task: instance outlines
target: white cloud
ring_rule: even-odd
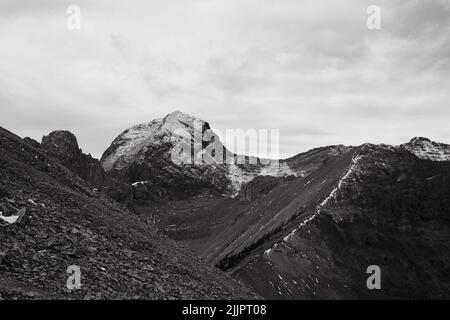
[[[0,125],[21,135],[29,135],[37,139],[55,129],[68,129],[76,134],[83,149],[99,157],[117,134],[132,124],[149,121],[177,109],[202,117],[221,130],[228,128],[280,128],[281,153],[291,155],[316,146],[338,143],[355,144],[366,142],[400,143],[416,135],[422,135],[449,143],[450,130],[444,120],[449,118],[450,26],[448,1],[378,1],[382,11],[382,30],[369,32],[366,27],[366,8],[372,2],[363,0],[332,1],[318,0],[304,0],[262,1],[258,0],[126,1],[75,1],[82,9],[82,28],[78,31],[67,31],[65,20],[68,2],[55,0],[38,1],[4,0],[0,4]]]

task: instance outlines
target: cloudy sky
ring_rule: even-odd
[[[285,157],[314,147],[339,143],[357,145],[365,142],[399,144],[415,136],[426,136],[438,141],[450,143],[450,0],[310,0],[115,0],[0,0],[0,125],[22,136],[30,136],[40,141],[42,135],[56,129],[66,129],[75,133],[83,150],[99,157],[117,135],[127,127],[161,117],[175,110],[187,112],[210,122],[213,127],[220,129],[280,128],[280,150]],[[72,3],[81,8],[81,30],[67,29],[67,8]],[[368,5],[378,5],[381,9],[381,30],[367,30]]]

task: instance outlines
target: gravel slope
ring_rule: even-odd
[[[13,215],[23,207],[27,210],[20,223],[9,224],[0,220],[0,299],[176,299],[210,299],[257,298],[250,290],[224,273],[208,266],[189,251],[178,246],[171,240],[157,233],[153,225],[142,220],[118,205],[108,197],[96,191],[79,177],[8,131],[0,128],[0,210],[5,217]],[[66,288],[66,282],[69,275],[65,272],[70,265],[78,265],[81,269],[81,289],[71,291]]]

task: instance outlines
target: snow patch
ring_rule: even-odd
[[[273,247],[268,249],[263,253],[267,256],[269,256],[272,252],[273,250],[277,248],[278,244],[276,243],[272,246]]]
[[[0,219],[1,219],[6,222],[10,224],[13,224],[18,220],[19,216],[3,216],[3,214],[4,213],[0,212]]]
[[[139,181],[132,183],[133,188],[134,187],[142,185],[144,185],[149,182],[148,180],[146,181]]]
[[[25,208],[20,209],[17,214],[12,216],[4,216],[2,211],[0,211],[0,219],[8,223],[9,224],[20,223],[20,222],[22,218],[25,214],[26,210]]]

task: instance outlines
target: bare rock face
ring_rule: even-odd
[[[353,148],[341,145],[337,145],[313,149],[284,160],[280,160],[280,168],[288,168],[288,170],[283,170],[285,174],[283,175],[264,175],[263,172],[259,171],[256,176],[249,181],[245,182],[240,186],[239,199],[245,201],[253,201],[265,194],[269,192],[279,184],[284,183],[293,179],[297,176],[306,177],[323,167],[329,161],[342,155]]]
[[[251,202],[257,199],[263,195],[268,193],[274,188],[281,183],[287,179],[270,176],[257,176],[252,180],[242,185],[241,189],[239,193],[239,200],[243,201],[247,201]],[[294,176],[289,176],[292,178]]]
[[[78,146],[77,140],[75,136],[71,132],[59,130],[51,132],[49,135],[43,137],[41,144],[43,148],[46,152],[54,157],[59,159],[59,162],[66,166],[71,164],[71,162],[78,159],[82,153]]]
[[[104,153],[101,159],[102,166],[110,175],[134,186],[141,199],[152,199],[160,197],[164,199],[177,199],[201,194],[207,191],[220,195],[237,196],[242,185],[261,175],[280,177],[291,175],[302,175],[302,165],[295,163],[296,167],[293,171],[289,161],[279,161],[279,166],[272,166],[264,159],[239,156],[226,149],[218,137],[210,128],[208,123],[191,115],[176,111],[161,119],[157,119],[150,122],[134,126],[121,133]],[[172,154],[173,150],[182,143],[187,135],[191,149],[189,153],[190,163],[178,163],[173,161]],[[212,150],[211,155],[221,154],[217,159],[207,163],[200,160],[207,152]],[[196,138],[197,132],[201,132],[200,143]],[[240,163],[237,159],[243,159]]]
[[[40,150],[74,172],[84,180],[96,188],[104,191],[114,199],[132,208],[133,193],[131,186],[116,180],[108,176],[105,172],[99,161],[89,154],[85,155],[79,147],[75,135],[68,131],[54,131],[42,138],[42,142],[40,146]]]
[[[219,194],[230,194],[234,192],[227,165],[220,162],[210,164],[196,160],[213,140],[209,141],[195,140],[197,133],[204,134],[210,130],[209,124],[190,115],[176,111],[161,119],[157,119],[147,124],[136,125],[126,130],[115,139],[110,147],[106,150],[101,159],[102,166],[109,174],[127,183],[133,184],[137,197],[142,200],[169,199],[176,199],[190,197],[207,191]],[[188,151],[189,161],[179,162],[172,160],[173,150],[183,142],[184,137],[188,137],[188,144],[192,149]],[[218,147],[223,153],[225,148],[219,142]]]
[[[415,137],[409,142],[400,146],[401,147],[409,151],[421,159],[436,161],[450,161],[450,145],[434,142],[427,138],[419,137]]]
[[[35,148],[39,149],[40,147],[40,143],[37,141],[29,137],[26,137],[22,140],[28,144]]]
[[[85,155],[79,147],[75,135],[68,131],[54,131],[42,138],[41,147],[44,152],[50,156],[58,160],[62,164],[76,173],[86,181],[96,187],[98,187],[102,185],[105,178],[105,173],[98,160],[94,159],[89,155]]]
[[[143,200],[153,200],[157,198],[172,199],[187,197],[209,190],[218,194],[230,192],[231,183],[227,175],[228,173],[226,166],[222,164],[190,163],[179,163],[172,161],[172,152],[183,139],[183,134],[189,135],[192,149],[199,153],[207,146],[208,141],[199,146],[194,145],[194,130],[197,125],[201,134],[210,129],[208,123],[181,112],[175,112],[162,119],[157,119],[147,124],[136,125],[126,130],[115,139],[110,147],[106,150],[101,159],[102,166],[109,174],[126,183],[132,184],[138,197]]]

